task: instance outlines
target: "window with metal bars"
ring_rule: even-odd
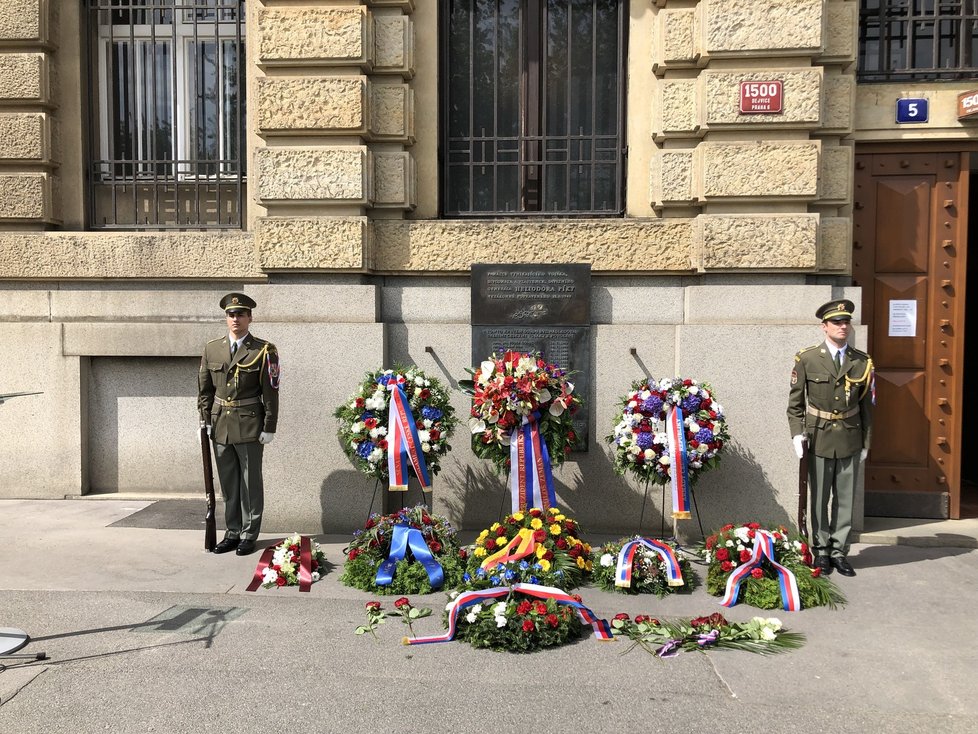
[[[860,0],[860,15],[858,80],[865,82],[943,79],[948,80],[972,78],[978,75],[978,32],[978,0]]]
[[[447,217],[511,216],[619,216],[623,213],[624,91],[625,26],[628,17],[626,0],[443,0],[441,17],[442,59],[441,180],[442,213]]]
[[[244,99],[244,0],[87,0],[90,98],[89,225],[92,229],[127,229],[241,228],[245,212]]]

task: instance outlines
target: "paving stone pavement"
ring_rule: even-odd
[[[353,635],[370,595],[341,586],[335,566],[306,594],[290,588],[245,592],[258,557],[212,556],[201,551],[202,531],[129,527],[123,521],[151,504],[145,501],[0,500],[0,533],[6,558],[0,568],[0,627],[21,627],[33,636],[24,653],[46,652],[49,660],[10,662],[0,672],[0,732],[467,732],[472,731],[719,732],[978,732],[978,702],[972,681],[978,635],[978,552],[973,547],[857,544],[850,555],[858,577],[836,579],[849,599],[844,608],[772,614],[740,605],[723,613],[732,620],[775,615],[808,638],[802,649],[774,657],[718,651],[661,661],[620,641],[605,644],[588,637],[562,648],[521,655],[475,650],[463,642],[406,648],[398,643],[405,628],[394,618],[378,630],[379,641]],[[621,611],[667,617],[695,616],[721,609],[703,589],[664,600],[607,593],[585,586],[583,600],[602,617]],[[340,564],[345,537],[320,537],[329,559]],[[417,605],[441,609],[447,597],[441,593],[411,599]],[[440,630],[438,615],[418,622],[421,635]]]

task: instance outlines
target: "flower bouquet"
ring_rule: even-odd
[[[395,368],[368,373],[358,389],[346,403],[337,408],[334,414],[339,420],[339,438],[345,452],[358,470],[383,481],[390,480],[388,454],[389,448],[400,452],[400,445],[391,446],[390,423],[390,408],[392,400],[391,383],[401,388],[411,415],[406,418],[411,424],[404,438],[411,443],[416,436],[421,457],[428,473],[435,476],[440,470],[440,461],[451,448],[448,439],[457,423],[448,393],[438,380],[428,377],[416,367],[395,366]],[[419,470],[410,462],[416,476]],[[408,483],[405,475],[402,483]]]
[[[616,615],[611,624],[613,634],[631,639],[634,643],[631,649],[638,646],[660,658],[676,657],[681,651],[696,651],[705,652],[711,649],[735,649],[764,654],[780,653],[801,647],[804,642],[804,634],[783,630],[781,621],[775,618],[755,617],[747,623],[729,622],[718,612],[706,617],[700,617],[689,620],[660,620],[644,615],[637,615],[633,621],[625,614]]]
[[[278,545],[274,547],[270,561],[261,571],[261,586],[265,588],[300,585],[301,554],[302,536],[297,533],[285,539]],[[326,562],[326,556],[319,544],[314,541],[309,541],[310,553],[309,569],[312,582],[318,581],[320,577],[320,570]]]
[[[605,544],[595,554],[598,560],[592,571],[593,582],[603,590],[634,594],[649,593],[662,598],[669,594],[691,590],[694,585],[694,576],[690,562],[683,556],[677,553],[675,544],[664,541],[655,541],[636,536]]]
[[[717,466],[722,448],[730,438],[722,407],[715,401],[712,387],[707,383],[677,377],[658,380],[644,380],[633,383],[631,391],[621,399],[622,412],[616,417],[613,433],[606,438],[615,447],[614,470],[620,475],[631,472],[644,481],[662,485],[671,482],[674,461],[670,449],[669,432],[664,424],[673,409],[681,410],[683,435],[686,445],[687,471],[690,484],[694,483],[702,473]]]
[[[706,586],[708,593],[717,596],[729,596],[729,606],[740,601],[761,609],[775,609],[788,602],[782,597],[782,579],[772,560],[792,574],[796,584],[801,608],[827,605],[832,608],[845,602],[844,594],[828,578],[821,576],[820,569],[810,567],[811,553],[802,536],[790,532],[783,526],[765,530],[759,523],[752,522],[737,526],[729,523],[705,539],[703,554],[709,565]],[[759,534],[765,534],[765,544],[773,551],[774,559],[758,552],[757,544],[761,539]],[[735,594],[730,579],[734,573],[740,578],[739,591]]]
[[[551,586],[567,590],[580,585],[586,573],[592,570],[591,547],[579,538],[579,527],[575,520],[568,518],[557,508],[547,509],[531,508],[526,511],[517,511],[479,534],[470,554],[462,581],[465,588],[476,589],[521,582]]]
[[[363,529],[356,531],[352,542],[344,551],[347,558],[340,581],[347,586],[383,594],[424,594],[442,586],[453,587],[460,584],[468,553],[457,544],[455,530],[445,517],[429,513],[423,504],[387,515],[371,514]],[[432,584],[435,565],[439,566],[443,581]],[[406,555],[409,548],[413,557]]]

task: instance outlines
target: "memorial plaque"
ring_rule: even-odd
[[[584,404],[573,417],[574,430],[578,438],[576,450],[587,450],[589,435],[589,419],[590,327],[580,326],[551,327],[482,325],[473,325],[473,365],[477,366],[482,360],[493,354],[501,355],[507,351],[539,352],[545,360],[573,373],[569,378],[574,385],[574,391],[582,397]]]
[[[472,324],[579,325],[590,325],[590,266],[586,264],[538,265],[507,265],[473,264],[471,270]]]
[[[577,450],[587,450],[589,439],[590,363],[590,266],[585,264],[511,265],[473,264],[471,270],[472,364],[476,365],[494,353],[500,355],[506,351],[539,352],[545,360],[573,373],[570,379],[585,405],[574,415],[574,430],[578,437]]]

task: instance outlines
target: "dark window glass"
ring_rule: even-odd
[[[87,0],[91,102],[90,107],[89,226],[96,229],[239,228],[244,220],[245,176],[242,141],[244,134],[244,0]]]
[[[446,216],[551,215],[619,215],[622,211],[624,25],[628,15],[622,0],[443,0],[442,208]]]
[[[935,79],[966,79],[978,75],[975,64],[978,47],[975,30],[978,19],[978,3],[974,0],[862,0],[860,6],[860,32],[858,77],[860,81],[905,81]]]

